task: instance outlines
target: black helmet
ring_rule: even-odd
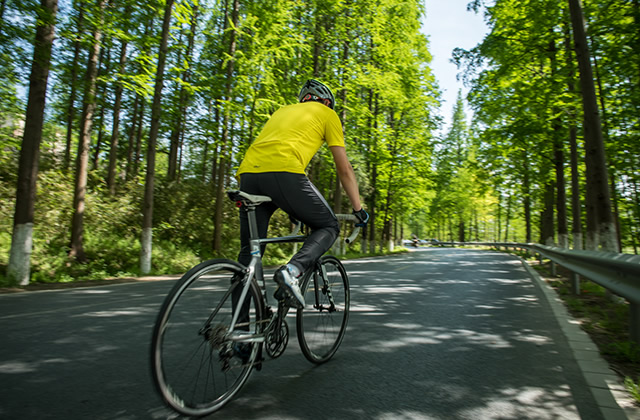
[[[313,79],[308,79],[301,89],[299,95],[299,102],[305,102],[309,100],[313,100],[321,102],[332,109],[334,109],[335,103],[335,99],[333,94],[329,88],[322,83],[318,81]]]

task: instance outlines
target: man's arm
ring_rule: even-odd
[[[360,211],[362,208],[358,186],[354,171],[348,159],[345,147],[337,146],[331,146],[330,149],[331,150],[336,167],[337,173],[343,187],[351,203],[353,210]]]

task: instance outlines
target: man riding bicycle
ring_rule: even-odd
[[[304,84],[298,96],[299,102],[279,109],[271,116],[254,142],[249,148],[237,171],[240,181],[240,190],[250,194],[270,196],[272,200],[257,207],[256,216],[260,238],[266,237],[270,218],[278,207],[310,228],[311,232],[300,249],[287,264],[279,268],[274,275],[274,279],[281,287],[285,287],[296,299],[304,307],[304,300],[297,281],[307,269],[332,246],[339,233],[339,224],[334,213],[322,195],[305,175],[305,169],[312,158],[325,141],[332,152],[338,176],[353,208],[353,213],[359,220],[358,226],[366,226],[370,216],[361,206],[358,184],[352,167],[347,156],[341,122],[334,109],[335,99],[330,89],[319,81],[311,79]],[[249,226],[246,212],[240,212],[241,246],[238,261],[245,266],[250,262]]]

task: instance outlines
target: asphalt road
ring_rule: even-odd
[[[300,353],[296,339],[292,336],[287,350],[281,358],[266,362],[261,372],[254,372],[236,399],[210,418],[233,419],[597,419],[603,418],[544,293],[517,258],[496,252],[457,249],[423,248],[403,255],[381,258],[369,258],[345,262],[352,286],[352,308],[348,332],[336,356],[329,363],[314,367]],[[0,295],[0,419],[156,419],[181,418],[163,405],[153,387],[149,370],[149,344],[155,313],[174,281],[154,281],[87,288]]]

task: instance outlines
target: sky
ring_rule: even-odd
[[[465,7],[471,0],[424,0],[426,8],[426,17],[423,21],[422,32],[429,38],[429,50],[433,57],[431,67],[442,92],[442,106],[439,113],[444,119],[445,125],[441,134],[445,134],[452,118],[453,110],[457,97],[458,90],[462,90],[463,100],[468,90],[462,83],[455,78],[458,72],[457,66],[450,62],[453,50],[458,47],[465,49],[471,49],[481,42],[488,31],[481,14],[476,14],[472,11],[468,12]],[[465,112],[469,122],[472,115],[471,110],[465,105]]]

